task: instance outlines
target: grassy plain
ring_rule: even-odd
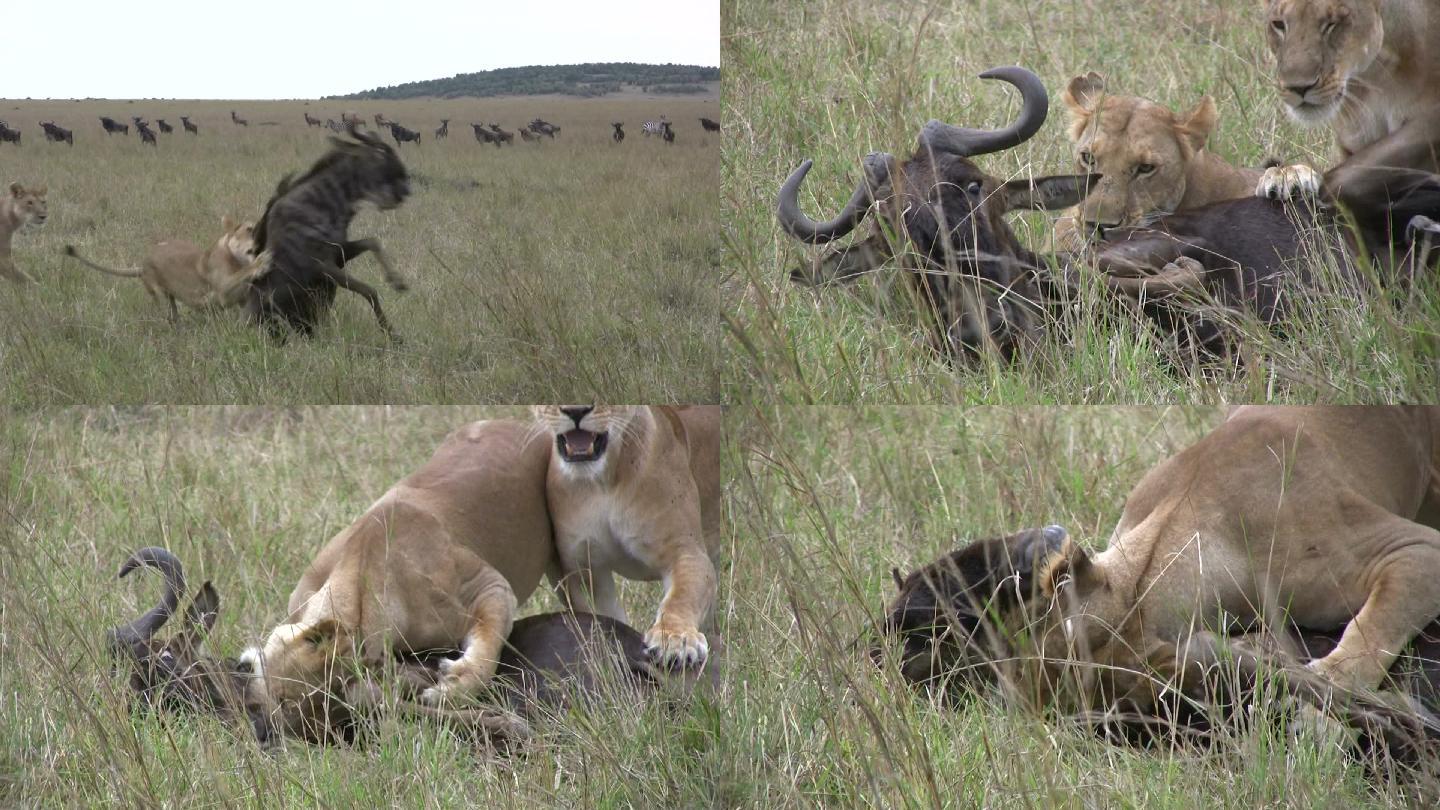
[[[1038,72],[1052,95],[1050,118],[1038,135],[1017,149],[977,159],[981,168],[1001,178],[1075,172],[1060,92],[1071,77],[1093,69],[1104,74],[1111,92],[1141,95],[1177,109],[1190,109],[1206,92],[1216,99],[1221,121],[1209,148],[1236,165],[1257,166],[1272,155],[1321,167],[1332,163],[1327,131],[1299,128],[1286,117],[1271,80],[1260,7],[1252,0],[1118,3],[1093,1],[894,4],[852,0],[782,4],[738,0],[723,7],[726,131],[722,192],[733,273],[727,277],[734,384],[759,399],[799,402],[1036,402],[1393,401],[1432,399],[1440,385],[1440,280],[1427,276],[1407,291],[1378,292],[1324,279],[1317,294],[1302,297],[1276,334],[1252,320],[1238,323],[1248,363],[1241,373],[1174,373],[1163,359],[1158,337],[1138,320],[1101,321],[1102,297],[1088,289],[1067,322],[1051,325],[1059,336],[1013,365],[979,362],[956,370],[929,352],[923,322],[896,271],[886,270],[847,289],[810,290],[790,283],[788,273],[818,253],[782,235],[774,219],[774,197],[781,181],[806,157],[816,161],[801,196],[802,208],[817,219],[832,216],[854,188],[861,157],[873,150],[909,156],[921,125],[931,117],[973,127],[996,127],[1014,118],[1018,95],[1000,82],[982,82],[975,76],[989,67],[1017,64]],[[1045,215],[1013,218],[1020,239],[1035,248],[1047,244],[1053,228]],[[1316,266],[1321,279],[1335,278],[1331,268]]]
[[[0,401],[23,404],[175,402],[196,403],[526,402],[600,398],[615,401],[718,402],[720,343],[719,137],[703,133],[697,117],[719,117],[717,100],[629,97],[587,100],[554,97],[366,102],[2,101],[0,118],[23,130],[23,146],[0,149],[0,179],[49,186],[51,218],[45,229],[16,236],[16,260],[39,284],[0,289]],[[305,127],[301,112],[337,120],[343,110],[385,115],[423,133],[422,144],[399,149],[413,179],[413,196],[393,213],[363,209],[350,235],[378,237],[413,284],[404,295],[385,288],[373,258],[359,259],[351,269],[376,288],[405,343],[388,346],[363,300],[345,293],[314,340],[275,345],[236,312],[184,312],[176,325],[136,281],[105,276],[63,258],[60,248],[70,242],[91,259],[110,266],[136,267],[151,243],[172,237],[213,244],[222,215],[257,218],[280,176],[307,167],[326,151],[329,132]],[[475,142],[469,122],[494,123],[512,131],[539,115],[563,128],[556,140],[499,149]],[[99,116],[164,118],[178,129],[151,149],[136,136],[104,135]],[[674,146],[639,136],[639,122],[665,114],[677,124]],[[75,131],[75,147],[45,143],[37,123],[46,119]],[[198,138],[179,132],[179,115],[188,113],[201,128]],[[627,122],[629,138],[621,145],[611,143],[611,121]],[[451,119],[449,140],[435,142],[432,132],[446,116]],[[244,129],[229,122],[232,108],[251,123]]]

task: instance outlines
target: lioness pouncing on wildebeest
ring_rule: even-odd
[[[244,302],[249,293],[251,283],[269,269],[265,258],[257,256],[253,237],[254,223],[233,221],[227,214],[221,220],[222,234],[208,250],[185,240],[166,240],[152,247],[139,270],[115,270],[82,258],[71,244],[65,246],[64,253],[93,269],[117,276],[140,279],[147,292],[156,299],[168,301],[171,321],[178,318],[177,300],[195,308],[228,307],[237,306]]]
[[[1045,676],[1030,683],[1041,699],[1092,710],[1123,704],[1149,714],[1164,688],[1192,688],[1193,661],[1214,660],[1218,635],[1232,628],[1301,626],[1319,632],[1343,629],[1335,648],[1308,666],[1340,690],[1372,690],[1381,683],[1400,651],[1420,629],[1440,616],[1440,530],[1440,408],[1335,408],[1241,407],[1202,440],[1152,469],[1132,491],[1108,547],[1092,557],[1057,526],[964,547],[938,565],[905,580],[886,628],[905,638],[906,677],[922,681],[942,670],[981,673],[1003,661],[1034,660],[1042,669],[1078,665],[1076,680]],[[1032,658],[1016,653],[1022,643],[1033,644]],[[934,621],[936,600],[950,605]]]
[[[347,230],[360,202],[371,202],[383,211],[398,207],[410,193],[407,171],[394,152],[378,135],[350,128],[354,141],[330,137],[332,149],[299,178],[283,177],[255,230],[256,251],[271,253],[271,269],[253,284],[246,308],[254,321],[268,327],[273,335],[283,339],[286,326],[308,336],[333,302],[337,289],[347,289],[367,299],[383,332],[393,341],[399,340],[384,314],[376,290],[350,275],[344,265],[364,252],[373,251],[390,286],[399,291],[407,289],[407,282],[392,266],[376,239],[349,240]]]
[[[703,664],[710,648],[702,628],[711,622],[717,584],[715,566],[720,547],[719,504],[719,406],[670,407],[666,406],[536,406],[535,417],[550,437],[553,450],[546,491],[562,575],[561,590],[572,608],[627,621],[612,575],[664,582],[665,591],[654,623],[645,636],[647,646],[664,665]]]
[[[497,420],[472,423],[450,434],[427,463],[395,485],[353,523],[324,545],[290,596],[288,619],[270,632],[261,647],[247,650],[240,659],[254,670],[247,693],[281,729],[304,735],[309,727],[326,721],[328,703],[343,696],[356,668],[372,667],[389,659],[393,651],[462,650],[460,657],[440,663],[441,678],[420,697],[429,704],[470,697],[491,679],[517,609],[554,565],[555,553],[544,493],[549,446],[522,423]]]
[[[43,185],[27,188],[18,182],[10,184],[7,195],[0,197],[0,276],[16,282],[33,282],[33,278],[19,269],[13,261],[11,244],[14,233],[22,229],[37,229],[43,227],[48,218],[47,187]]]

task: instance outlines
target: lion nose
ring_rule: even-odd
[[[560,406],[561,412],[571,419],[578,428],[584,417],[594,410],[593,406]]]
[[[1312,91],[1318,82],[1312,81],[1305,84],[1293,84],[1285,86],[1287,90],[1303,100],[1309,91]]]

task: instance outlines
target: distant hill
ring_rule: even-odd
[[[665,64],[617,63],[589,63],[572,65],[516,67],[460,74],[447,78],[405,83],[351,94],[325,97],[332,99],[399,99],[419,97],[437,97],[441,98],[560,94],[584,97],[595,97],[621,92],[628,85],[647,93],[683,95],[706,93],[712,88],[707,83],[719,82],[720,69],[712,67]]]

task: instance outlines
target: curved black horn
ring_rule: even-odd
[[[1030,138],[1041,128],[1048,114],[1048,95],[1043,84],[1036,75],[1021,67],[1003,67],[991,69],[979,75],[981,79],[1000,79],[1014,86],[1020,91],[1023,102],[1022,110],[1016,120],[1006,127],[996,130],[968,129],[933,120],[926,124],[920,137],[920,148],[953,153],[965,157],[982,155],[1017,146]]]
[[[826,222],[815,222],[804,215],[798,208],[798,189],[814,162],[808,158],[783,182],[777,197],[777,220],[787,233],[798,240],[811,244],[822,244],[848,234],[864,219],[875,196],[875,190],[888,182],[893,157],[886,153],[872,153],[865,158],[865,175],[839,215]]]
[[[107,634],[111,645],[148,640],[174,613],[185,586],[182,566],[178,558],[166,549],[155,547],[145,547],[136,552],[122,564],[118,576],[123,578],[131,571],[141,567],[150,567],[159,571],[164,578],[165,586],[160,603],[132,622],[112,629]]]

